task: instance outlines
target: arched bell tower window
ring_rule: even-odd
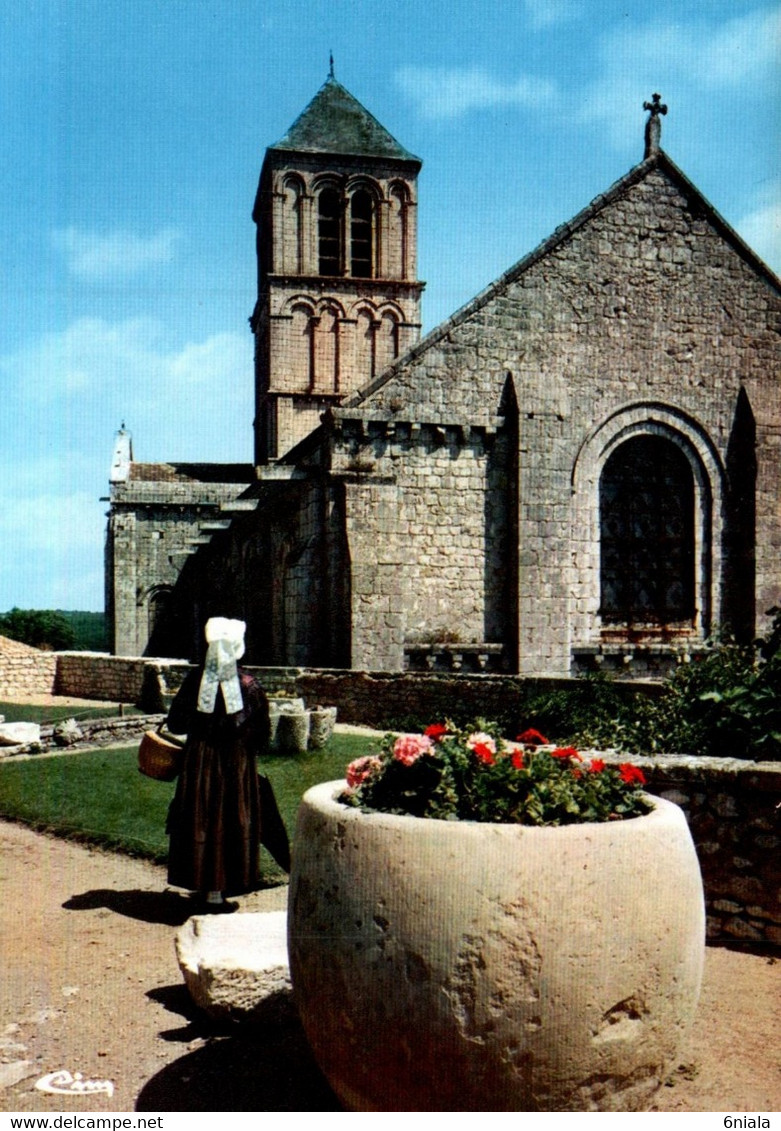
[[[341,274],[341,203],[338,191],[332,188],[324,188],[318,195],[318,274],[326,276],[336,276]]]
[[[358,190],[352,194],[350,213],[350,269],[352,277],[369,278],[373,277],[373,202],[370,193],[364,190]]]
[[[695,614],[695,494],[692,467],[682,450],[674,442],[657,435],[639,435],[624,442],[609,457],[601,474],[599,494],[600,512],[601,601],[600,610],[603,626],[670,626],[693,621]]]

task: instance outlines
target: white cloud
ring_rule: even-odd
[[[582,10],[582,5],[575,0],[523,0],[523,5],[532,28],[536,30],[571,21],[579,16]]]
[[[201,341],[175,345],[165,342],[163,325],[153,318],[137,318],[114,323],[98,318],[85,317],[78,320],[62,331],[48,334],[14,355],[0,358],[0,370],[32,400],[55,406],[59,398],[67,398],[73,408],[73,397],[95,399],[121,413],[132,406],[134,411],[142,411],[200,390],[216,395],[225,382],[242,382],[251,387],[251,337],[230,333],[218,333]]]
[[[395,81],[404,94],[415,104],[419,115],[429,119],[452,119],[476,110],[483,110],[516,105],[533,108],[552,104],[556,98],[556,87],[550,80],[522,74],[510,82],[497,79],[482,67],[457,68],[451,67],[430,67],[410,65],[400,69],[395,76]]]
[[[78,277],[100,280],[137,274],[149,267],[172,261],[180,234],[173,229],[163,229],[147,238],[122,230],[106,233],[92,232],[73,227],[53,232],[54,245],[64,254],[69,270]]]
[[[751,13],[714,23],[704,19],[669,22],[650,20],[611,30],[603,37],[600,47],[601,74],[579,94],[578,118],[585,122],[600,121],[600,137],[606,137],[621,149],[632,139],[640,136],[642,105],[657,90],[680,122],[707,99],[708,111],[719,110],[725,115],[735,114],[734,99],[767,94],[767,84],[775,79],[781,33],[781,9],[758,9]]]

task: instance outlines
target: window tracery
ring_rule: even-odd
[[[638,435],[624,442],[609,457],[601,474],[599,492],[600,522],[600,612],[603,625],[662,626],[692,622],[695,615],[695,487],[691,464],[677,445],[659,435]]]

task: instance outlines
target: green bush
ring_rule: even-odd
[[[24,610],[14,607],[8,612],[0,615],[0,635],[23,643],[33,647],[55,650],[68,650],[74,645],[75,634],[66,617],[56,610]]]

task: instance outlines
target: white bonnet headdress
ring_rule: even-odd
[[[233,715],[243,710],[243,701],[236,663],[244,653],[244,637],[246,626],[244,621],[215,617],[207,621],[205,632],[208,648],[198,695],[198,710],[203,713],[214,713],[218,689],[222,691],[227,715]]]

